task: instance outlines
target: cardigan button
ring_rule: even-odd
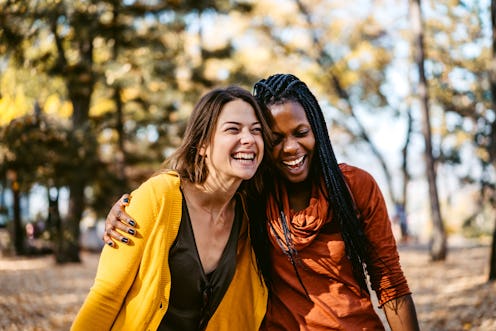
[[[162,309],[163,305],[161,301],[160,304],[159,308]]]

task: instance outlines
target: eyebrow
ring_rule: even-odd
[[[243,123],[239,122],[231,121],[226,121],[228,122],[223,122],[222,125],[229,124],[241,125]],[[261,122],[259,121],[255,121],[257,122],[252,122],[251,125],[261,124]]]

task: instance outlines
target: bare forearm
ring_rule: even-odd
[[[420,330],[414,303],[411,295],[406,295],[392,300],[382,305],[387,318],[391,331],[418,331]]]

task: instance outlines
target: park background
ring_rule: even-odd
[[[377,1],[288,0],[254,1],[63,0],[31,1],[0,0],[0,330],[66,330],[92,282],[101,245],[102,222],[113,201],[145,180],[179,144],[189,114],[198,97],[213,87],[234,84],[250,89],[257,80],[274,73],[292,73],[308,83],[323,108],[338,160],[365,168],[378,180],[387,202],[407,275],[412,286],[423,330],[487,330],[496,327],[495,192],[496,135],[496,0]]]

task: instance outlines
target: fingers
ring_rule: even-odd
[[[126,193],[127,194],[123,194],[119,200],[120,201],[121,201],[123,205],[127,206],[129,203],[130,199],[130,195]]]
[[[128,238],[122,235],[117,231],[110,228],[105,231],[105,232],[103,237],[106,244],[112,247],[117,247],[117,242],[119,242],[130,245],[133,242]]]
[[[106,218],[105,223],[105,231],[103,237],[104,242],[108,245],[112,247],[116,247],[117,246],[115,241],[118,241],[127,244],[131,242],[129,238],[122,234],[128,234],[134,236],[137,234],[136,228],[136,223],[125,211],[125,206],[129,205],[130,198],[130,194],[124,194],[112,207]]]
[[[102,238],[105,243],[106,244],[111,247],[117,248],[117,245],[116,240],[115,240],[109,236],[108,236],[106,231],[105,231]]]
[[[107,215],[106,225],[105,229],[110,228],[113,230],[118,229],[125,233],[130,233],[128,234],[134,235],[135,233],[135,229],[130,224],[130,218],[125,212],[121,211],[119,211],[116,215],[112,214]],[[131,223],[134,225],[134,222]]]
[[[115,213],[116,217],[116,219],[112,219],[111,221],[112,225],[117,226],[114,222],[117,223],[116,220],[117,218],[121,223],[128,224],[132,227],[136,227],[136,223],[125,211],[125,206],[129,205],[129,204],[131,197],[129,194],[124,194],[112,208],[110,213]]]

